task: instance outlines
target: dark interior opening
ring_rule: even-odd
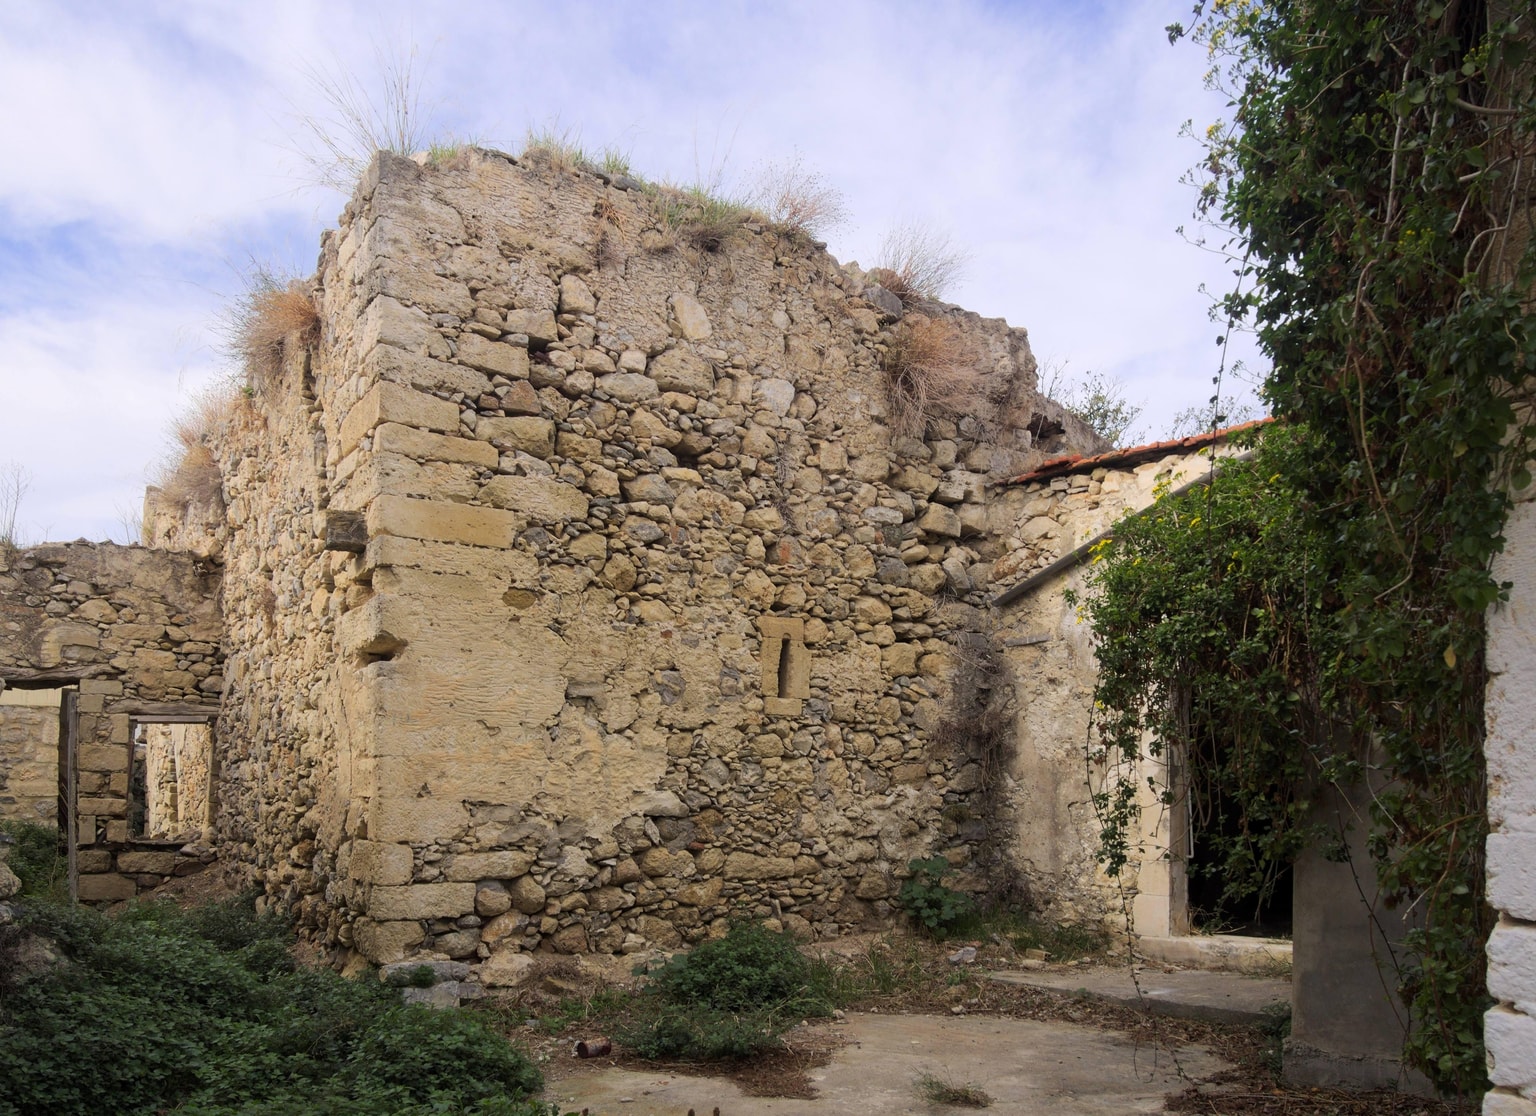
[[[1246,842],[1250,848],[1262,843],[1267,825],[1262,820],[1244,819],[1238,803],[1221,788],[1217,780],[1195,778],[1201,789],[1190,795],[1187,873],[1188,903],[1191,928],[1198,932],[1281,938],[1291,937],[1293,910],[1293,869],[1289,862],[1272,866],[1257,893],[1229,894],[1226,866],[1231,849]],[[1211,770],[1216,749],[1224,744],[1216,733],[1196,732],[1195,754],[1191,758],[1192,770]]]

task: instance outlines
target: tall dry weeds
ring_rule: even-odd
[[[841,193],[820,174],[805,167],[801,156],[797,154],[791,159],[767,164],[760,172],[750,198],[780,230],[806,237],[824,237],[827,231],[845,222],[848,216]]]
[[[233,303],[228,314],[225,329],[228,347],[245,375],[247,384],[254,388],[262,387],[277,377],[290,345],[312,346],[318,342],[320,334],[320,316],[304,283],[297,279],[284,279],[268,269],[257,267],[248,279],[246,291]]]
[[[311,181],[349,194],[377,151],[384,150],[408,156],[427,148],[430,137],[437,133],[434,104],[424,103],[422,63],[415,45],[407,49],[376,44],[374,50],[376,71],[371,82],[338,67],[327,70],[311,64],[300,67],[318,107],[294,112],[297,134],[291,142],[308,167]]]
[[[244,402],[244,395],[233,381],[222,381],[206,388],[194,395],[186,407],[173,419],[169,430],[171,450],[152,472],[151,482],[169,500],[183,507],[209,506],[222,499],[222,475],[209,443],[215,433],[234,418]]]
[[[975,412],[985,399],[986,378],[980,366],[981,354],[974,342],[950,320],[910,313],[898,327],[882,363],[887,380],[895,429],[902,434],[920,438],[933,418],[959,418]]]
[[[892,292],[906,305],[925,300],[938,300],[962,276],[969,262],[969,254],[955,247],[948,236],[921,224],[905,223],[895,228],[883,239],[876,266],[869,274],[870,278]]]

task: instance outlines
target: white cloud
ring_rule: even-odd
[[[340,198],[295,182],[291,113],[316,108],[297,62],[370,73],[375,43],[414,42],[440,97],[447,130],[516,148],[526,127],[558,121],[594,148],[616,143],[647,176],[690,181],[724,157],[739,186],[761,160],[799,151],[845,193],[854,219],[831,238],[838,255],[871,263],[884,230],[905,217],[929,218],[975,255],[956,301],[1029,328],[1037,354],[1126,378],[1131,396],[1147,399],[1152,434],[1178,409],[1205,398],[1218,356],[1199,283],[1226,288],[1226,268],[1176,237],[1194,199],[1177,180],[1199,151],[1176,135],[1182,119],[1211,120],[1223,106],[1199,87],[1203,60],[1194,46],[1168,47],[1161,26],[1185,13],[1185,0],[1088,6],[889,2],[708,6],[691,3],[319,3],[315,0],[64,6],[15,0],[0,10],[0,104],[14,157],[0,162],[0,207],[12,234],[0,240],[0,459],[21,458],[38,477],[33,518],[64,535],[99,533],[157,451],[181,368],[203,376],[211,364],[204,333],[224,260],[273,254],[308,268],[322,223],[340,209]],[[139,255],[189,273],[205,286],[144,279],[128,261]],[[31,259],[43,246],[64,258]]]

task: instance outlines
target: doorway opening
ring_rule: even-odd
[[[1231,873],[1234,866],[1246,877],[1253,877],[1270,829],[1265,819],[1246,816],[1235,798],[1216,779],[1202,779],[1196,792],[1185,770],[1181,795],[1183,852],[1188,922],[1191,932],[1269,938],[1289,938],[1292,932],[1293,870],[1289,861],[1267,866],[1257,887],[1236,885]],[[1194,728],[1188,766],[1208,771],[1216,769],[1216,750],[1224,744],[1217,733]]]
[[[212,727],[207,719],[156,720],[145,718],[131,722],[128,807],[128,832],[131,840],[181,842],[199,839],[212,832],[213,819],[212,786]]]

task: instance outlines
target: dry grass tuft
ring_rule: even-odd
[[[543,164],[556,173],[571,173],[578,170],[596,171],[599,164],[581,146],[578,134],[568,129],[557,130],[553,125],[541,129],[528,131],[519,159],[532,163]]]
[[[217,430],[231,421],[244,403],[244,394],[231,382],[224,382],[212,386],[195,395],[187,408],[172,421],[169,432],[172,445],[170,452],[154,471],[150,482],[160,489],[163,496],[185,509],[194,506],[210,506],[222,500],[222,475],[208,442]]]
[[[948,236],[921,225],[908,223],[896,227],[883,240],[876,268],[869,273],[869,278],[889,290],[908,305],[924,300],[937,300],[962,276],[969,262],[969,254],[954,247]]]
[[[963,1083],[955,1082],[947,1076],[940,1076],[930,1072],[924,1072],[917,1077],[915,1084],[918,1095],[929,1104],[958,1107],[983,1108],[990,1106],[993,1098],[983,1090],[968,1082]]]
[[[807,169],[798,153],[792,159],[768,164],[760,173],[751,199],[780,231],[808,238],[824,237],[826,231],[845,222],[848,215],[842,196],[820,173]]]
[[[320,109],[295,112],[298,135],[293,143],[308,166],[312,182],[349,193],[378,150],[409,156],[427,147],[427,139],[434,131],[434,106],[423,103],[421,65],[415,46],[405,49],[376,44],[373,80],[368,84],[350,71],[329,72],[311,64],[300,68]]]
[[[902,434],[920,438],[931,419],[938,417],[959,418],[974,412],[985,397],[985,377],[980,367],[980,353],[969,337],[950,320],[911,313],[899,326],[882,362],[890,393],[895,429]]]
[[[234,303],[227,316],[226,331],[228,346],[243,370],[248,384],[254,388],[269,383],[277,377],[291,345],[306,348],[316,344],[320,336],[320,316],[303,282],[296,279],[284,279],[264,268],[257,268],[249,279],[246,292]]]
[[[663,236],[652,244],[652,251],[665,251],[681,243],[707,253],[718,253],[746,222],[755,220],[766,221],[766,217],[748,203],[727,198],[698,187],[682,188],[670,185],[654,185],[647,190],[654,203],[658,225]]]

